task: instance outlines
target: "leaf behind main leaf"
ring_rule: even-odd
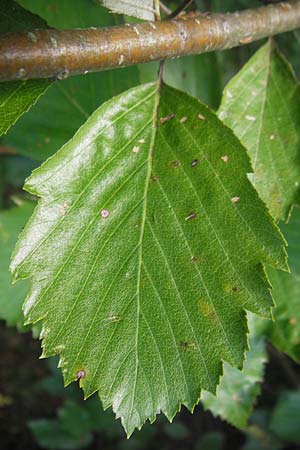
[[[12,208],[8,210],[0,211],[0,283],[1,287],[0,298],[0,319],[5,320],[8,326],[16,325],[18,329],[22,329],[24,318],[21,307],[24,302],[29,286],[28,282],[22,282],[12,287],[9,270],[10,257],[22,228],[32,213],[34,208],[34,202],[28,201],[22,201],[20,205]]]
[[[113,12],[135,17],[146,20],[154,20],[154,15],[153,0],[100,0],[102,4],[108,8]]]
[[[256,399],[260,392],[260,387],[259,383],[262,381],[264,373],[264,365],[267,359],[263,337],[259,338],[255,336],[250,338],[250,349],[246,356],[243,372],[224,364],[224,375],[217,390],[217,395],[215,396],[207,392],[203,393],[201,400],[205,408],[210,410],[215,416],[219,416],[238,428],[242,428],[246,427]]]
[[[300,240],[300,210],[296,206],[291,214],[291,218],[288,224],[281,224],[281,230],[287,241],[288,247],[289,264],[291,269],[291,273],[284,273],[274,269],[268,268],[267,272],[272,285],[272,292],[275,303],[275,307],[273,312],[274,318],[274,322],[267,321],[260,319],[256,320],[261,333],[268,338],[275,347],[279,350],[286,353],[297,362],[300,363],[300,260],[300,248],[299,244]]]
[[[38,99],[46,90],[51,83],[49,80],[23,80],[12,82],[0,82],[0,136],[6,133],[16,122],[19,118],[35,104]],[[0,28],[1,32],[25,31],[29,29],[28,38],[34,46],[34,33],[29,31],[35,28],[47,28],[47,23],[36,15],[32,14],[21,7],[14,0],[2,0],[0,6]]]
[[[289,65],[270,41],[260,48],[236,76],[227,85],[219,111],[219,116],[226,124],[230,126],[248,150],[253,165],[254,173],[251,178],[262,199],[266,202],[272,215],[276,219],[287,220],[292,204],[299,204],[300,166],[300,94],[298,83]]]
[[[246,176],[251,169],[246,152],[232,132],[210,111],[195,99],[164,84],[159,91],[153,83],[130,90],[102,105],[59,152],[47,161],[27,180],[24,188],[41,199],[16,248],[11,267],[15,279],[30,277],[32,287],[24,307],[28,322],[43,320],[43,356],[59,353],[66,384],[79,377],[86,396],[98,391],[105,408],[112,405],[129,435],[149,418],[152,422],[161,410],[171,420],[182,403],[191,410],[198,401],[201,388],[214,393],[222,371],[222,359],[241,368],[247,346],[245,309],[269,317],[272,301],[262,263],[285,269],[285,252],[282,238]]]

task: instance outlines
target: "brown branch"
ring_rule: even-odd
[[[17,79],[38,78],[62,78],[72,75],[154,61],[185,55],[196,54],[229,48],[249,43],[259,39],[295,29],[300,27],[300,0],[274,4],[251,10],[246,10],[230,14],[205,14],[173,20],[169,20],[153,23],[143,23],[96,29],[58,30],[37,30],[30,32],[0,34],[0,81]]]

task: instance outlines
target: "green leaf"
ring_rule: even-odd
[[[154,15],[153,0],[100,0],[103,5],[108,8],[113,12],[135,17],[146,20],[154,20]]]
[[[0,83],[0,136],[6,133],[10,127],[14,125],[19,118],[35,104],[38,99],[45,91],[50,84],[50,80],[25,80],[21,81]],[[0,32],[23,31],[30,30],[34,28],[47,28],[47,24],[39,17],[30,13],[22,8],[15,2],[11,0],[2,0],[0,6]],[[32,38],[32,33],[28,33],[28,39]]]
[[[83,435],[79,438],[63,428],[62,424],[57,420],[38,419],[40,420],[34,420],[29,422],[29,426],[36,440],[41,447],[51,450],[73,450],[82,449],[87,447],[91,444],[92,440],[92,434],[88,433]]]
[[[226,420],[236,427],[241,429],[247,426],[248,420],[253,409],[254,402],[260,393],[260,387],[259,383],[263,380],[264,370],[264,365],[267,360],[264,343],[263,339],[254,337],[250,341],[250,351],[247,353],[243,371],[237,369],[229,366],[228,364],[224,364],[224,375],[217,390],[217,397],[207,392],[203,392],[202,399],[205,409],[209,409],[213,414]]]
[[[30,31],[35,28],[47,28],[47,23],[37,15],[33,14],[20,6],[20,5],[13,0],[1,0],[0,11],[0,27],[1,33],[15,32],[20,31]]]
[[[31,108],[42,94],[43,94],[50,84],[49,80],[23,80],[25,81],[8,82],[0,83],[0,136],[6,133],[16,122],[21,116]]]
[[[44,160],[57,151],[65,142],[71,138],[79,127],[86,121],[89,116],[99,105],[113,96],[139,83],[139,76],[137,66],[124,69],[107,71],[78,76],[54,83],[46,93],[29,113],[25,115],[4,139],[5,144],[15,149],[19,153],[37,160]],[[107,26],[116,24],[114,16],[101,6],[85,0],[53,0],[46,5],[39,0],[21,0],[22,5],[46,19],[50,26],[57,28],[75,28],[97,26]]]
[[[21,205],[8,210],[0,211],[0,283],[1,287],[0,300],[0,318],[6,321],[9,326],[17,325],[20,330],[24,322],[24,318],[21,307],[24,302],[29,286],[29,282],[23,282],[13,286],[11,284],[11,277],[9,271],[10,257],[22,228],[26,223],[33,211],[35,204],[30,201],[22,201]]]
[[[262,199],[266,202],[273,217],[277,219],[287,220],[292,204],[299,203],[300,159],[300,100],[298,84],[290,67],[273,45],[271,40],[256,53],[236,76],[230,81],[225,90],[222,103],[219,110],[219,116],[235,133],[248,150],[252,163],[254,174],[251,178]]]
[[[270,429],[275,435],[288,442],[300,443],[300,390],[296,391],[288,391],[283,393],[276,406],[272,415],[270,426]]]
[[[274,316],[274,322],[266,321],[263,320],[260,327],[263,332],[276,348],[286,353],[298,363],[300,360],[300,286],[300,223],[300,209],[294,208],[289,224],[282,224],[281,229],[288,243],[288,253],[291,273],[283,273],[276,270],[268,269],[268,275],[273,288],[272,292],[276,307],[273,312]]]
[[[201,388],[214,393],[222,370],[222,360],[242,368],[247,341],[246,309],[270,318],[271,296],[262,263],[282,268],[286,266],[283,241],[267,211],[247,177],[250,167],[246,152],[232,132],[206,107],[190,96],[164,85],[159,93],[154,84],[147,84],[128,91],[101,106],[62,149],[32,173],[24,188],[41,199],[16,248],[11,267],[15,279],[31,278],[31,290],[26,302],[25,311],[28,323],[43,320],[43,357],[59,353],[66,385],[79,377],[86,396],[98,391],[105,408],[111,405],[129,435],[147,420],[153,421],[160,410],[171,420],[182,404],[192,410],[199,398]],[[156,132],[157,107],[159,119]]]

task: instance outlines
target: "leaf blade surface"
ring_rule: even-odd
[[[195,99],[163,84],[159,91],[154,83],[131,89],[100,107],[61,150],[45,162],[27,181],[24,188],[41,199],[17,246],[11,266],[15,279],[31,277],[32,287],[26,302],[25,311],[28,323],[43,320],[43,356],[59,353],[66,384],[80,377],[86,397],[98,390],[104,407],[112,406],[128,434],[161,411],[171,420],[182,403],[191,410],[199,399],[201,388],[214,392],[222,371],[222,359],[241,368],[247,346],[245,308],[269,318],[272,301],[262,262],[285,269],[285,253],[282,239],[247,177],[250,165],[245,151],[231,131],[222,124],[215,115]]]
[[[101,0],[101,3],[108,8],[113,12],[127,15],[135,17],[146,20],[154,20],[154,15],[153,0]]]
[[[291,68],[274,46],[271,40],[261,47],[242,69],[227,85],[219,111],[219,116],[235,133],[248,150],[252,163],[254,173],[251,178],[262,199],[266,202],[273,217],[277,219],[287,220],[292,204],[299,204],[300,160],[300,127],[300,110],[299,87]]]

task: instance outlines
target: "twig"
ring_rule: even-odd
[[[174,18],[180,15],[184,10],[190,6],[193,1],[194,0],[184,0],[182,4],[177,7],[168,17],[169,19]]]
[[[17,79],[40,78],[64,78],[71,75],[120,67],[192,54],[196,54],[235,47],[300,27],[300,0],[296,0],[265,6],[251,10],[246,10],[230,14],[206,14],[193,17],[184,17],[178,20],[168,20],[157,22],[134,24],[98,29],[54,30],[52,29],[18,33],[0,33],[0,81]]]
[[[173,12],[161,1],[160,2],[160,7],[163,12],[168,16]]]

